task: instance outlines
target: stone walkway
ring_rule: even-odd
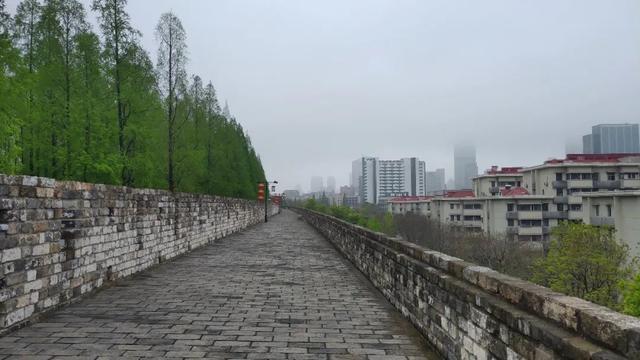
[[[415,329],[324,239],[294,214],[286,211],[266,224],[257,226],[125,280],[78,303],[61,309],[45,320],[0,338],[0,359],[98,359],[119,358],[305,359],[435,359]]]

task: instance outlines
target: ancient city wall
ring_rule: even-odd
[[[624,315],[586,301],[556,293],[548,289],[438,252],[432,251],[402,240],[385,236],[320,213],[302,209],[296,209],[303,219],[317,229],[373,283],[398,310],[415,325],[434,347],[447,359],[613,359],[640,359],[640,319]]]
[[[264,205],[253,201],[194,194],[176,193],[161,190],[141,189],[63,181],[37,177],[0,175],[0,334],[20,325],[49,310],[73,300],[116,279],[130,275],[264,220]],[[270,212],[277,213],[277,207],[271,207]]]

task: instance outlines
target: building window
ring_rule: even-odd
[[[507,222],[507,226],[512,227],[514,226],[514,220],[512,219],[508,219]]]
[[[608,204],[606,205],[607,209],[607,216],[610,217],[612,216],[612,205],[610,204]]]
[[[518,211],[541,211],[542,209],[542,205],[540,204],[519,204],[517,208],[518,208]]]
[[[464,209],[469,210],[473,210],[473,209],[477,210],[482,209],[482,205],[480,204],[464,204]]]
[[[562,173],[556,173],[556,181],[560,181],[564,180],[562,178]]]
[[[570,204],[569,206],[569,210],[572,211],[582,211],[582,205],[580,204]]]
[[[594,205],[594,208],[595,216],[599,216],[599,205]]]
[[[611,181],[615,180],[615,173],[609,172],[607,172],[607,180]]]
[[[542,226],[542,220],[520,220],[520,226],[523,227],[538,227]]]
[[[450,209],[453,210],[454,208],[454,204],[450,204]]]
[[[513,203],[509,203],[508,205],[507,203],[507,211],[511,212],[514,211],[514,205]]]
[[[557,210],[560,211],[564,211],[564,204],[557,204]]]
[[[561,189],[556,189],[556,196],[563,196],[563,190]]]

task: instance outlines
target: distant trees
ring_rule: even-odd
[[[391,214],[378,211],[373,207],[366,206],[356,210],[346,206],[328,206],[313,198],[305,201],[302,205],[308,209],[324,213],[357,225],[392,236],[396,236],[396,228]]]
[[[575,296],[616,309],[621,309],[621,285],[631,277],[633,269],[633,261],[629,257],[629,251],[627,246],[617,241],[612,228],[566,222],[555,228],[553,233],[554,237],[551,243],[547,256],[536,263],[533,281],[549,287],[554,290],[570,295]]]
[[[503,234],[488,234],[481,232],[471,232],[463,228],[440,223],[417,214],[395,215],[394,220],[400,236],[407,240],[433,250],[442,252],[457,257],[515,276],[526,279],[530,278],[532,274],[532,268],[534,260],[542,256],[542,251],[531,248],[525,244],[510,240]]]
[[[4,0],[0,0],[0,173],[25,174],[140,187],[150,187],[251,198],[256,195],[256,183],[265,178],[260,160],[243,128],[230,116],[222,115],[213,84],[204,82],[197,74],[188,79],[185,71],[186,35],[178,18],[171,14],[164,14],[158,26],[158,32],[162,36],[157,69],[139,42],[140,33],[133,27],[126,11],[127,0],[94,0],[91,7],[98,15],[100,35],[96,34],[87,23],[85,10],[79,0],[24,0],[19,3],[14,18],[7,13]],[[171,41],[170,52],[165,41],[167,33]]]

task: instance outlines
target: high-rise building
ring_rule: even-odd
[[[592,127],[592,133],[583,136],[583,153],[588,154],[628,153],[640,153],[640,137],[638,124],[600,124]]]
[[[417,158],[405,158],[398,160],[380,160],[376,158],[364,157],[353,162],[354,165],[360,165],[360,169],[354,169],[353,174],[360,174],[358,183],[359,187],[358,193],[362,203],[366,203],[377,204],[386,202],[388,198],[396,196],[420,196],[426,194],[426,181],[425,162],[421,161]]]
[[[455,189],[471,189],[472,185],[472,179],[478,175],[478,167],[476,161],[476,151],[474,146],[470,145],[457,145],[454,150],[454,169]]]
[[[324,191],[324,185],[323,178],[320,176],[313,176],[311,179],[310,188],[310,192],[313,193],[319,193]]]
[[[431,194],[441,192],[445,189],[445,169],[441,168],[434,171],[426,171],[426,190],[427,194]]]
[[[353,187],[357,194],[359,191],[362,179],[361,178],[362,176],[363,158],[358,158],[352,162],[351,180],[350,183],[351,187]]]
[[[327,179],[326,183],[326,187],[325,189],[328,194],[334,194],[336,191],[336,181],[335,177],[331,176],[328,176]]]

